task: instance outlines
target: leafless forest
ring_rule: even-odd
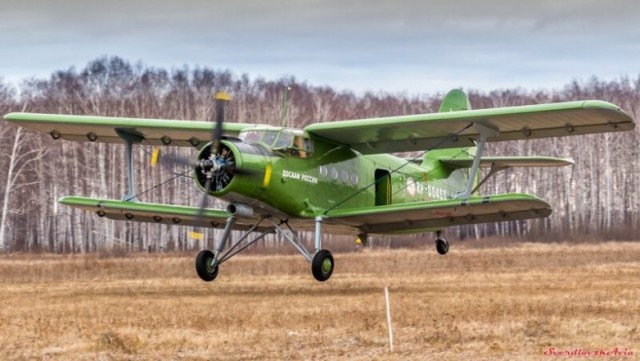
[[[303,127],[311,123],[356,118],[435,112],[443,94],[416,95],[381,93],[360,94],[311,85],[291,77],[269,80],[204,68],[177,68],[169,70],[129,63],[117,57],[104,57],[91,62],[85,68],[57,71],[47,79],[27,79],[16,88],[9,85],[0,77],[0,115],[14,111],[197,120],[210,119],[212,111],[211,94],[222,89],[234,95],[226,116],[231,121],[279,125],[283,92],[286,85],[292,88],[287,116],[288,126]],[[133,223],[117,223],[57,205],[56,199],[66,195],[83,195],[119,199],[124,193],[126,178],[124,171],[124,148],[118,145],[60,142],[43,135],[29,133],[3,122],[0,132],[0,220],[0,249],[7,251],[89,252],[114,248],[134,251],[187,250],[201,247],[200,242],[189,239],[187,228]],[[491,236],[507,236],[539,241],[585,238],[614,240],[635,239],[638,228],[636,219],[640,211],[638,129],[632,132],[494,144],[490,144],[487,155],[542,155],[574,158],[576,166],[559,169],[514,169],[500,173],[481,189],[481,193],[526,192],[550,201],[555,213],[543,220],[462,227],[448,230],[449,239],[473,239]],[[613,102],[637,119],[640,114],[640,75],[635,78],[623,77],[613,81],[603,81],[596,78],[583,82],[573,82],[554,92],[521,89],[468,90],[474,109],[586,99],[598,99]],[[142,201],[194,205],[200,196],[189,178],[175,176],[187,169],[151,168],[148,162],[150,147],[142,146],[136,150],[138,190]],[[187,149],[168,149],[169,152],[194,152]],[[413,237],[432,241],[431,235]],[[211,229],[208,239],[218,232]]]

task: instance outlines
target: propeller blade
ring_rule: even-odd
[[[159,160],[160,154],[160,148],[154,147],[153,146],[151,161],[151,166],[153,167],[157,166]]]
[[[204,192],[200,202],[196,219],[196,223],[199,224],[203,223],[202,221],[204,217],[204,212],[207,205],[209,195],[208,194],[209,191],[211,187],[212,181],[212,177],[207,177],[204,188],[205,188],[205,192]]]
[[[205,183],[205,188],[207,192],[204,192],[202,198],[201,198],[195,223],[196,225],[193,231],[190,232],[190,237],[195,240],[202,240],[204,237],[204,233],[199,231],[198,232],[198,227],[206,227],[204,220],[204,212],[206,208],[208,199],[208,190],[210,189],[211,183],[211,179],[212,178],[208,177]]]
[[[195,167],[200,166],[200,163],[190,157],[182,155],[170,153],[161,153],[158,148],[154,148],[152,155],[151,162],[152,168],[159,164],[163,166],[173,166],[178,165],[182,166]]]
[[[231,100],[230,95],[224,92],[218,92],[215,96],[215,102],[216,106],[215,115],[215,125],[213,128],[212,133],[211,154],[219,154],[221,145],[221,140],[223,133],[223,125],[225,118],[225,103]]]
[[[212,130],[211,142],[209,150],[210,158],[213,162],[216,162],[215,158],[221,151],[222,144],[223,126],[225,116],[224,111],[225,102],[230,101],[231,99],[230,95],[224,92],[217,92],[214,97],[216,105],[215,114],[215,124]],[[204,213],[206,208],[210,190],[214,180],[212,179],[215,177],[216,191],[220,184],[220,179],[213,174],[213,168],[207,172],[207,177],[204,186],[205,191],[201,199],[195,223],[202,227],[206,227],[204,220]],[[232,167],[233,164],[222,166],[222,168]],[[193,234],[198,234],[201,232],[194,231]],[[201,163],[197,163],[196,167],[201,166]]]
[[[190,238],[194,240],[201,241],[204,239],[204,234],[200,232],[195,231],[191,231],[189,234]]]

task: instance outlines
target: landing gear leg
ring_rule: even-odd
[[[327,280],[331,277],[335,265],[333,257],[330,251],[322,249],[322,234],[321,229],[323,221],[323,217],[319,216],[315,218],[316,224],[314,245],[315,247],[315,253],[311,262],[312,274],[317,281],[323,282]]]
[[[435,240],[437,252],[441,255],[445,255],[449,250],[449,242],[442,236],[442,232],[439,230],[437,231],[436,232],[436,240]]]
[[[207,250],[200,251],[195,260],[195,265],[197,273],[202,280],[208,282],[213,281],[217,276],[220,262],[219,257],[225,246],[226,242],[229,237],[232,227],[235,222],[235,218],[232,216],[227,219],[225,228],[222,237],[218,243],[214,252]]]
[[[298,237],[296,233],[291,227],[286,220],[283,221],[278,224],[272,221],[274,231],[287,240],[311,263],[312,273],[315,279],[322,282],[328,280],[331,276],[334,269],[334,260],[330,251],[321,249],[321,226],[323,222],[323,218],[319,216],[315,218],[316,224],[313,256]],[[289,229],[289,233],[280,226],[284,225]]]

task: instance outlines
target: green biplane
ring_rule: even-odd
[[[334,269],[334,259],[331,252],[322,248],[323,233],[352,234],[364,242],[369,234],[397,234],[435,232],[436,252],[445,255],[450,245],[442,235],[441,229],[456,225],[517,220],[546,217],[552,212],[549,204],[534,196],[525,194],[475,195],[479,186],[496,172],[511,167],[546,167],[572,164],[572,160],[547,157],[484,157],[483,152],[487,142],[555,137],[630,130],[634,128],[633,119],[616,106],[606,102],[593,100],[476,110],[471,110],[467,96],[460,90],[453,90],[445,96],[438,113],[318,123],[301,129],[223,122],[225,96],[218,97],[215,122],[142,119],[20,113],[6,114],[6,120],[31,130],[48,133],[53,138],[73,141],[123,143],[127,154],[128,192],[121,200],[91,198],[74,196],[60,198],[59,203],[96,213],[100,217],[122,220],[223,228],[223,232],[213,251],[203,250],[196,257],[196,272],[205,281],[215,280],[220,265],[269,233],[277,233],[289,241],[310,262],[313,276],[320,282],[329,279]],[[158,146],[196,147],[198,156],[188,162],[193,168],[197,185],[203,192],[203,200],[200,207],[145,203],[137,200],[133,173],[132,146],[140,143]],[[206,200],[210,195],[229,202],[225,210],[206,209]],[[314,235],[313,253],[308,249],[295,230],[311,231]],[[419,157],[409,160],[388,153],[421,152]],[[235,242],[229,242],[229,236],[232,229],[245,232]],[[490,168],[485,178],[480,179],[480,167]]]

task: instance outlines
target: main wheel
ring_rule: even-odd
[[[437,252],[441,255],[445,255],[448,252],[449,248],[449,244],[447,240],[443,238],[439,238],[437,239],[436,240],[436,248]]]
[[[208,282],[213,281],[217,277],[218,273],[218,265],[216,264],[214,268],[211,264],[215,254],[209,250],[203,250],[198,253],[195,261],[195,265],[197,273],[202,280]]]
[[[330,251],[322,249],[317,252],[314,256],[311,264],[312,268],[312,272],[315,279],[321,282],[328,280],[331,276],[334,269],[334,260],[332,255]]]

